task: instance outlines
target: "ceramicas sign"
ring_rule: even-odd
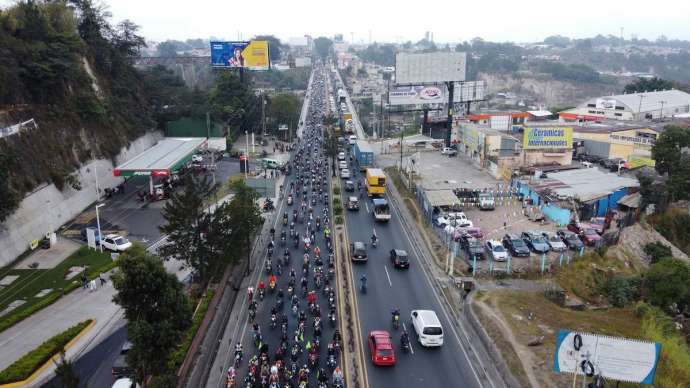
[[[525,149],[571,149],[573,144],[573,132],[571,127],[543,127],[529,128],[524,128],[523,147]]]

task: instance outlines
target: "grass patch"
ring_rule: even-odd
[[[110,253],[102,253],[83,246],[53,269],[13,269],[2,272],[6,275],[19,275],[18,279],[0,292],[0,310],[4,309],[13,301],[21,299],[27,301],[0,319],[0,331],[3,331],[36,312],[50,305],[66,294],[81,286],[81,275],[77,275],[71,280],[66,280],[65,277],[71,267],[81,267],[86,266],[86,274],[89,279],[94,279],[101,273],[106,272],[115,267],[115,263],[110,257]],[[40,291],[47,288],[52,288],[51,292],[41,298],[35,297]]]
[[[92,320],[87,320],[77,324],[58,334],[44,342],[37,348],[26,354],[9,366],[4,370],[0,372],[0,384],[4,384],[21,381],[26,379],[52,357],[57,354],[74,338],[92,322]]]
[[[184,360],[195,336],[206,314],[209,305],[215,293],[215,290],[209,289],[200,301],[192,319],[192,324],[186,332],[180,345],[171,356],[168,362],[168,367],[172,373],[176,373]]]

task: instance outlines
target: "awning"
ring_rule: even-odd
[[[427,190],[424,192],[427,199],[429,203],[432,207],[447,207],[455,205],[459,205],[460,201],[453,191],[449,189],[444,190]]]
[[[203,145],[207,142],[207,138],[165,138],[152,147],[114,169],[113,176],[169,176],[183,165],[190,160],[193,154]]]
[[[641,201],[641,196],[639,192],[635,193],[629,194],[619,199],[618,204],[621,205],[631,208],[639,208]]]

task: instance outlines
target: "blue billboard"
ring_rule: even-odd
[[[211,53],[211,63],[212,67],[225,68],[245,68],[251,70],[266,70],[270,67],[268,51],[268,41],[210,41]]]

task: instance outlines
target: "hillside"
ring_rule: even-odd
[[[18,133],[0,139],[0,215],[0,223],[10,214],[24,195],[43,183],[54,183],[60,190],[67,184],[78,189],[80,184],[71,174],[84,161],[95,158],[111,159],[132,140],[157,126],[153,97],[159,94],[150,78],[132,68],[132,61],[145,42],[137,33],[137,26],[127,21],[112,26],[103,11],[88,1],[49,2],[36,1],[19,3],[0,12],[0,129],[34,118],[37,127],[25,127]]]

